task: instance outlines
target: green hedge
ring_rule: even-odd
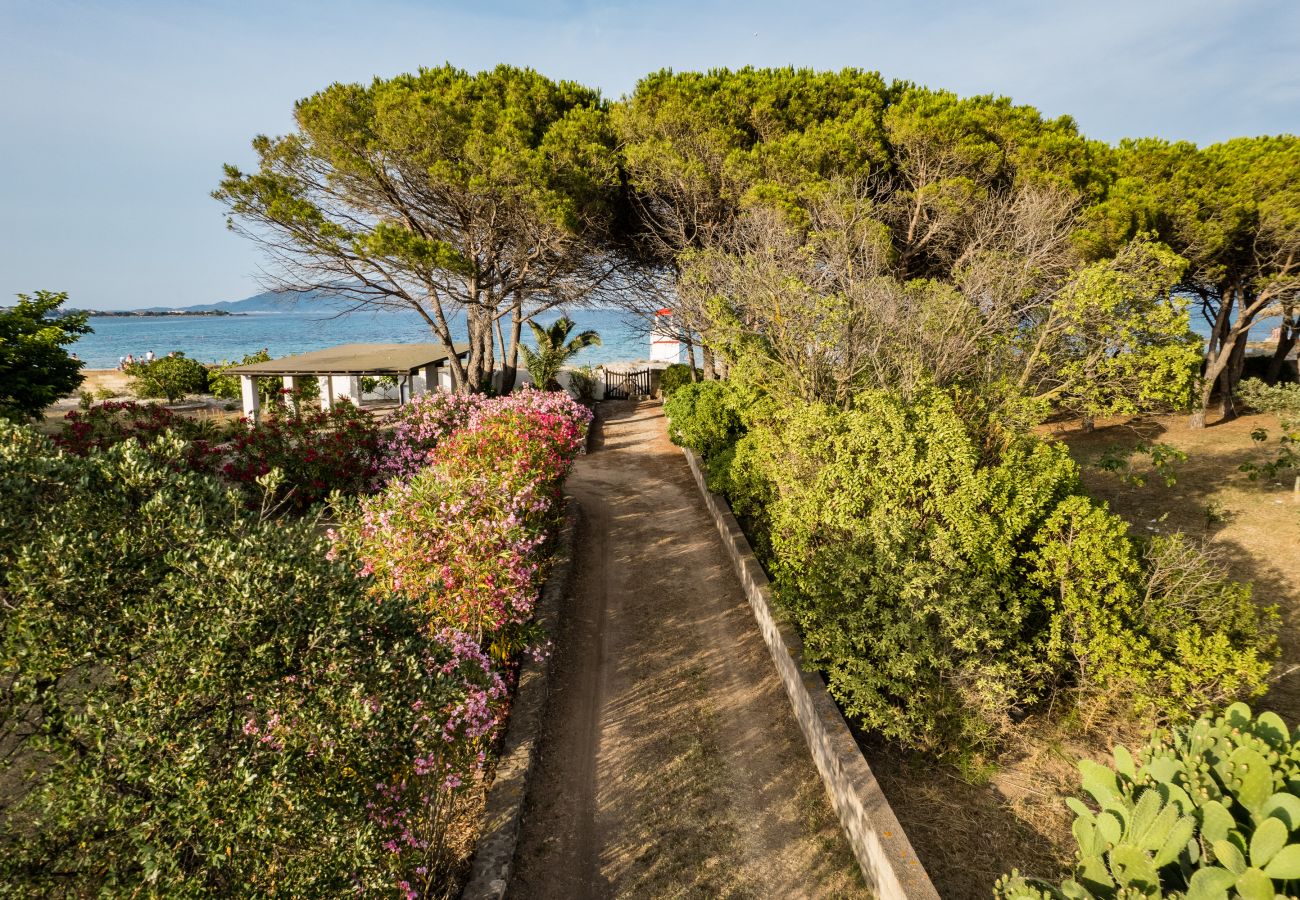
[[[450,808],[443,778],[474,769],[484,740],[467,738],[449,716],[468,719],[493,680],[472,645],[427,634],[419,608],[397,596],[377,603],[355,560],[333,553],[315,522],[266,521],[245,511],[243,499],[207,476],[185,471],[183,442],[166,435],[146,449],[132,440],[82,457],[62,454],[33,431],[0,425],[0,741],[7,754],[0,767],[0,893],[12,896],[340,896],[369,891],[393,892],[401,879],[435,890],[449,859],[436,827]],[[407,831],[430,842],[427,850],[385,848]]]

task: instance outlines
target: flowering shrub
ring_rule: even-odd
[[[480,395],[468,395],[431,392],[419,396],[399,408],[388,420],[391,430],[383,435],[380,440],[381,458],[379,473],[384,480],[395,477],[408,478],[429,464],[429,453],[444,439],[453,432],[466,426],[472,413],[482,405],[484,398]]]
[[[219,455],[216,447],[225,437],[224,429],[210,420],[199,420],[180,415],[160,405],[128,402],[107,402],[67,413],[61,431],[53,438],[57,445],[80,456],[130,440],[146,447],[168,431],[187,441],[185,461],[190,468],[202,471],[212,471]]]
[[[444,834],[460,793],[476,779],[498,719],[504,686],[480,648],[462,629],[430,629],[423,609],[400,594],[377,601],[346,547],[328,548],[311,522],[263,519],[247,511],[241,496],[211,477],[184,470],[184,442],[162,435],[147,450],[131,439],[84,457],[62,453],[31,429],[0,425],[0,703],[0,848],[0,893],[28,896],[336,896],[371,893],[435,896],[447,893],[452,841]]]
[[[435,627],[455,627],[481,640],[495,638],[499,649],[510,645],[509,636],[500,633],[526,625],[532,615],[542,564],[540,550],[557,511],[559,486],[582,446],[591,412],[563,394],[525,391],[502,398],[474,401],[467,426],[444,440],[431,452],[431,464],[407,480],[394,480],[382,493],[362,501],[355,516],[344,522],[336,540],[355,549],[366,575],[374,575],[377,593],[397,592],[424,605]]]
[[[299,511],[322,500],[334,489],[347,494],[363,492],[371,486],[379,456],[379,432],[374,420],[347,401],[339,401],[327,412],[296,403],[273,407],[266,418],[257,425],[238,431],[226,449],[226,460],[219,472],[236,483],[249,485],[273,469],[278,469],[285,475],[277,496]]]

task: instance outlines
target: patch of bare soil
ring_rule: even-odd
[[[591,455],[580,461],[567,486],[584,508],[584,525],[578,536],[575,579],[555,640],[557,654],[537,776],[530,789],[510,895],[521,898],[640,897],[855,897],[867,894],[756,627],[679,450],[669,443],[658,404],[602,403],[602,432]]]

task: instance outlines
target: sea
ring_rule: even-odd
[[[69,350],[83,359],[87,369],[116,368],[122,356],[142,357],[149,351],[160,357],[174,351],[204,362],[238,361],[248,354],[264,348],[275,358],[347,343],[437,343],[437,339],[423,320],[413,311],[359,311],[341,315],[321,310],[300,308],[287,311],[221,316],[93,316],[88,320],[93,332],[82,336]],[[583,349],[570,362],[575,365],[597,365],[649,359],[650,339],[641,320],[615,309],[573,309],[566,312],[576,324],[573,334],[592,328],[601,336],[602,345]],[[451,322],[456,340],[465,339],[464,316]],[[539,324],[548,325],[567,311],[558,310],[539,316]],[[526,325],[522,332],[525,343],[536,346]]]
[[[417,313],[409,311],[362,311],[340,314],[325,310],[301,307],[281,312],[256,312],[225,316],[94,316],[88,321],[94,332],[83,336],[70,349],[86,362],[85,369],[113,369],[127,353],[139,358],[151,350],[159,357],[175,350],[204,362],[236,361],[264,347],[273,358],[349,343],[435,343],[437,339]],[[578,308],[566,312],[576,323],[575,333],[591,328],[599,333],[602,345],[585,349],[572,359],[572,364],[593,366],[649,359],[650,344],[643,320],[616,309]],[[1250,340],[1265,341],[1277,320],[1266,320],[1251,327]],[[465,339],[464,316],[451,322],[457,340]],[[1193,318],[1193,329],[1204,338],[1210,329],[1197,317]],[[558,310],[538,317],[541,324],[547,324],[567,311]],[[522,334],[526,344],[535,345],[526,326]]]

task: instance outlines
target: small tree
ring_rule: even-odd
[[[558,319],[545,329],[533,322],[529,323],[538,346],[536,352],[527,346],[521,345],[527,369],[534,383],[539,389],[558,390],[558,374],[565,362],[587,347],[601,345],[599,334],[593,330],[585,330],[569,340],[569,336],[575,326],[574,322],[566,316]]]
[[[81,361],[72,359],[64,348],[77,340],[80,335],[90,332],[85,313],[73,313],[61,316],[51,315],[68,298],[65,292],[36,291],[35,297],[18,293],[18,305],[0,311],[0,418],[37,418],[44,408],[62,396],[72,393],[82,382]]]
[[[133,389],[139,397],[148,398],[165,397],[170,404],[189,394],[207,391],[209,374],[206,366],[195,360],[182,356],[160,358],[148,363],[132,365],[128,370],[133,380]]]

